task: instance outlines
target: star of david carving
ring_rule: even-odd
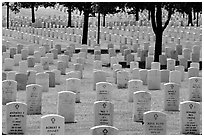
[[[109,130],[105,129],[102,131],[104,135],[107,135],[108,131]]]
[[[16,104],[15,107],[17,110],[19,108],[19,104]]]
[[[52,118],[51,121],[53,125],[55,121],[55,118]]]
[[[193,105],[194,104],[190,104],[189,106],[191,110],[193,106]]]
[[[195,79],[196,82],[198,82],[198,79]]]
[[[156,113],[154,116],[155,120],[157,120],[158,116]]]
[[[106,85],[103,85],[103,88],[106,88]]]
[[[105,102],[102,106],[104,107],[102,108],[107,108],[105,107],[107,106]]]

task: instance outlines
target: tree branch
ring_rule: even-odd
[[[162,31],[164,31],[169,23],[169,22],[171,18],[172,13],[172,9],[171,8],[168,14],[168,18],[163,27],[162,26]]]

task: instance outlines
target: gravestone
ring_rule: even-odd
[[[19,64],[19,72],[22,73],[26,74],[28,69],[28,65],[27,61],[23,60],[25,61],[20,61]]]
[[[161,82],[168,83],[169,81],[169,77],[170,71],[168,70],[163,70],[159,71],[161,72]]]
[[[133,102],[133,96],[134,92],[139,91],[141,90],[143,83],[141,80],[137,80],[136,79],[132,80],[129,80],[128,83],[128,102]]]
[[[97,89],[96,88],[96,83],[101,82],[106,82],[106,72],[101,70],[95,70],[93,73],[93,90]]]
[[[15,80],[16,71],[10,71],[7,73],[7,77],[6,80]]]
[[[61,55],[61,45],[57,44],[56,46],[55,44],[55,49],[57,49],[59,55],[60,53]]]
[[[69,78],[76,78],[81,79],[80,71],[71,71],[67,73],[66,72],[66,76],[67,80]]]
[[[28,55],[27,60],[28,67],[34,67],[35,63],[35,57],[31,56],[29,56]]]
[[[20,44],[17,44],[17,53],[20,54],[21,54],[21,50],[22,50],[24,46]]]
[[[49,87],[55,87],[55,73],[50,71],[46,71],[45,73],[49,74]]]
[[[179,65],[184,66],[184,69],[187,69],[188,65],[187,59],[183,58],[180,58],[179,63]]]
[[[61,81],[61,74],[60,70],[54,69],[50,71],[53,72],[55,75],[55,85],[60,85]]]
[[[143,83],[143,85],[147,85],[147,72],[148,74],[147,69],[140,69],[139,72],[140,77],[139,78]]]
[[[172,48],[170,47],[166,47],[165,50],[165,54],[167,58],[170,58],[171,56],[171,52]]]
[[[33,70],[28,70],[27,73],[27,85],[31,84],[35,84],[36,82],[36,77],[37,71]]]
[[[171,50],[170,55],[171,53],[171,59],[173,59],[177,61],[178,59],[178,52],[175,50]]]
[[[160,63],[158,62],[152,62],[151,65],[151,69],[155,69],[160,70]]]
[[[199,64],[200,59],[200,55],[196,53],[192,53],[191,56],[192,63],[193,62],[198,62]]]
[[[52,50],[50,50],[52,54],[53,52],[53,57],[54,59],[58,59],[58,50],[56,49],[51,49]]]
[[[113,103],[112,103],[108,101],[98,101],[94,102],[94,126],[104,125],[113,126],[113,119],[114,107]]]
[[[169,82],[175,83],[179,85],[181,84],[181,72],[176,70],[172,71],[170,71],[169,78]]]
[[[178,44],[177,46],[176,44],[176,50],[178,54],[178,55],[182,55],[182,45]]]
[[[190,63],[190,67],[198,68],[199,70],[200,66],[199,68],[199,63],[195,62],[191,62],[193,63]]]
[[[3,80],[2,83],[2,105],[6,105],[6,103],[13,102],[15,102],[17,97],[17,82],[13,80]]]
[[[63,116],[65,119],[65,123],[74,123],[75,121],[75,107],[76,93],[75,93],[71,91],[60,91],[62,92],[58,92],[58,99],[57,110],[57,114]]]
[[[9,58],[5,58],[4,63],[4,71],[12,71],[13,69],[14,63],[14,59]]]
[[[93,69],[96,70],[102,70],[102,61],[98,60],[94,60],[93,65]]]
[[[26,97],[27,111],[27,115],[39,115],[41,114],[42,102],[42,86],[41,86],[37,84],[29,84],[31,85],[27,85],[26,88]]]
[[[117,135],[119,131],[116,127],[104,125],[99,125],[101,126],[95,126],[90,129],[91,130],[91,134],[94,135]]]
[[[17,90],[26,90],[27,81],[28,77],[27,74],[23,73],[16,73],[15,78],[16,83],[17,81]]]
[[[175,66],[175,70],[179,71],[181,74],[181,81],[184,81],[184,74],[185,76],[184,70],[184,66],[178,65],[180,66]]]
[[[36,75],[36,84],[43,86],[42,87],[42,92],[48,92],[49,90],[49,74],[42,72],[38,73]]]
[[[167,123],[166,114],[162,112],[156,111],[148,111],[143,114],[144,116],[144,129],[145,135],[166,135],[167,129]]]
[[[61,75],[66,75],[66,66],[65,62],[61,61],[57,61],[57,68],[61,73]]]
[[[130,70],[133,70],[135,68],[139,68],[139,63],[134,61],[131,61],[130,64]]]
[[[148,50],[142,50],[141,53],[140,57],[140,61],[145,61],[147,56],[148,56]]]
[[[65,126],[64,121],[65,123],[65,118],[62,116],[55,114],[47,114],[49,115],[45,115],[41,117],[40,133],[42,135],[64,135],[65,130]]]
[[[164,101],[164,110],[167,111],[179,111],[180,92],[179,85],[175,83],[167,83],[165,84],[164,85],[164,95],[165,93],[164,98],[165,96]]]
[[[49,70],[49,61],[48,57],[41,57],[41,61],[40,61],[42,66],[43,66],[44,71],[45,70]]]
[[[192,101],[198,102],[202,102],[202,78],[200,77],[193,77],[189,78],[189,100]]]
[[[167,65],[167,56],[165,55],[159,55],[159,61],[161,65]]]
[[[135,93],[134,91],[133,100],[133,121],[136,122],[142,122],[143,124],[143,113],[149,111],[150,111],[151,107],[151,94],[149,92],[143,91],[136,91]]]
[[[151,69],[151,65],[154,60],[154,58],[150,56],[151,57],[146,57],[146,61],[145,64],[146,62],[145,67],[147,69]]]
[[[77,94],[76,95],[75,103],[80,103],[80,92],[81,84],[81,80],[77,78],[69,78],[67,79],[66,80],[66,91],[71,91]]]
[[[28,55],[34,55],[34,46],[36,45],[29,45],[28,48]]]
[[[110,65],[112,69],[113,67],[114,64],[118,64],[118,60],[117,57],[111,57],[110,60]]]
[[[46,54],[45,47],[39,47],[39,51],[41,55],[41,57],[45,57],[45,52]]]
[[[129,75],[127,71],[123,70],[119,71],[117,73],[117,87],[118,89],[123,88],[128,88]]]
[[[19,102],[11,102],[6,104],[6,134],[13,135],[22,135],[26,133],[26,129],[27,121],[26,123],[27,117],[26,118],[27,114],[27,105],[25,103]]]
[[[187,134],[196,135],[200,134],[200,114],[201,108],[200,103],[195,102],[191,101],[185,101],[180,103],[180,117],[181,121],[180,126],[181,130],[181,134]]]
[[[97,94],[96,99],[98,101],[111,101],[111,93],[113,89],[113,85],[111,83],[105,82],[100,82],[96,83],[96,90]]]
[[[58,55],[59,60],[65,62],[65,65],[67,69],[69,66],[69,56],[65,55]]]
[[[74,68],[74,71],[76,71],[80,72],[80,79],[84,78],[83,77],[83,65],[78,63],[74,63],[76,64],[73,64]]]
[[[160,90],[161,77],[161,73],[160,70],[154,69],[150,69],[152,70],[148,70],[147,79],[147,83],[149,91],[150,90]]]
[[[169,59],[168,57],[167,62],[167,70],[173,71],[174,69],[175,71],[175,60],[173,59]]]
[[[187,48],[184,48],[183,51],[183,56],[186,60],[190,60],[190,58],[191,50]]]
[[[139,74],[140,68],[132,68],[134,69],[130,70],[129,77],[131,79],[140,79],[140,72]]]
[[[48,62],[49,64],[53,64],[54,58],[54,57],[53,53],[48,53],[47,52],[46,57],[48,57]]]
[[[199,77],[199,69],[197,68],[191,67],[189,68],[188,69],[188,78],[195,77]]]
[[[40,63],[41,59],[41,53],[39,51],[35,51],[34,53],[35,61],[36,63]]]
[[[43,66],[40,64],[38,64],[34,66],[34,70],[38,72],[36,73],[44,72]]]
[[[15,50],[18,50],[14,47],[10,47],[9,49],[10,53],[10,58],[14,58],[14,54],[15,55],[17,51]]]
[[[17,66],[19,65],[19,63],[22,59],[22,58],[21,54],[15,54],[14,57],[14,65]]]
[[[22,49],[21,52],[22,60],[26,60],[28,56],[28,49]]]

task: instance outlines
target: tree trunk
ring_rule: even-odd
[[[188,14],[188,27],[191,23],[191,26],[193,26],[192,16],[192,12],[191,10]]]
[[[9,2],[7,2],[7,29],[9,29]]]
[[[158,30],[156,34],[155,32],[156,39],[155,44],[155,51],[154,58],[154,62],[159,62],[159,55],[163,54],[162,53],[162,38],[163,32],[159,30],[159,32]]]
[[[69,7],[68,12],[68,27],[71,27],[71,14],[72,10],[71,12],[71,7]]]
[[[97,44],[100,44],[100,11],[98,14],[98,31]]]
[[[82,44],[87,44],[88,30],[88,24],[89,16],[89,12],[88,11],[84,11],[84,18],[83,31]]]
[[[140,10],[136,9],[136,15],[135,13],[136,21],[139,21],[139,11]]]
[[[196,19],[197,17],[196,22],[198,28],[199,25],[199,12],[197,12],[197,16]]]
[[[34,5],[32,3],[31,9],[32,19],[32,23],[35,23],[35,16]]]
[[[105,18],[106,14],[103,14],[103,27],[105,27]]]
[[[193,10],[193,14],[194,14],[193,20],[197,19],[196,18],[196,14],[195,10]]]

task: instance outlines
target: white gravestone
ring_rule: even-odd
[[[49,90],[49,74],[41,72],[42,73],[37,73],[36,76],[36,84],[41,85],[43,89],[42,88],[42,92],[48,92]]]
[[[160,90],[161,77],[161,73],[160,70],[154,69],[150,69],[152,70],[148,70],[147,79],[147,83],[149,91],[150,90]]]
[[[193,63],[190,63],[190,67],[194,67],[199,69],[199,63],[195,62],[191,62]]]
[[[146,57],[146,59],[145,64],[146,62],[145,67],[147,69],[152,69],[150,68],[154,69],[152,67],[152,63],[154,60],[154,58],[150,56],[151,57]]]
[[[143,83],[141,80],[137,80],[136,79],[132,80],[129,80],[128,83],[128,102],[133,102],[133,96],[134,92],[139,91],[141,90]]]
[[[56,85],[60,85],[61,81],[61,74],[60,70],[54,69],[50,71],[54,73],[55,73],[55,83]]]
[[[28,68],[28,66],[27,61],[20,61],[19,64],[19,72],[21,73],[25,73],[26,75]]]
[[[27,81],[27,85],[31,84],[35,84],[36,82],[36,77],[37,71],[33,70],[28,70],[27,73],[27,79],[28,77]]]
[[[170,71],[168,70],[163,70],[159,71],[161,72],[161,82],[168,83],[169,81],[169,75]]]
[[[97,95],[96,100],[99,101],[111,101],[111,92],[113,88],[113,85],[111,83],[105,82],[100,82],[96,83],[96,89]]]
[[[63,116],[58,115],[54,114],[49,114],[41,117],[40,133],[42,135],[64,135],[65,129],[65,123],[64,125],[65,120]]]
[[[46,54],[45,47],[39,47],[39,51],[38,49],[39,53],[40,51],[41,57],[45,57],[45,52]]]
[[[184,66],[178,65],[180,66],[175,66],[175,70],[180,71],[181,75],[181,81],[184,81],[184,74],[185,76],[184,70]]]
[[[81,84],[81,80],[77,78],[68,78],[70,79],[66,79],[66,91],[71,91],[75,93],[76,93],[76,98],[75,103],[80,103],[80,92],[81,88],[80,90]]]
[[[67,80],[69,78],[76,78],[81,79],[80,71],[71,71],[67,73],[66,72],[66,76]]]
[[[2,105],[6,105],[6,103],[13,102],[15,102],[17,97],[17,82],[13,80],[6,80],[2,81]]]
[[[94,102],[94,126],[104,125],[113,126],[113,121],[114,107],[113,103],[112,103],[108,101],[98,101]]]
[[[28,67],[34,67],[35,63],[35,57],[33,56],[28,56],[27,59],[27,63]]]
[[[50,87],[54,88],[55,86],[55,73],[50,71],[46,71],[45,74],[46,72],[49,76],[49,87]]]
[[[15,76],[17,72],[15,71],[10,71],[7,73],[7,77],[6,80],[15,80]]]
[[[160,63],[158,62],[152,62],[151,65],[151,69],[155,69],[160,70]]]
[[[138,79],[142,80],[143,84],[143,85],[147,85],[147,72],[148,74],[147,69],[140,69],[139,72],[140,78]]]
[[[67,55],[58,55],[59,60],[65,62],[65,65],[67,69],[69,66],[69,56]]]
[[[42,102],[42,86],[41,86],[37,84],[29,84],[31,85],[27,85],[26,88],[26,97],[27,111],[27,115],[39,115],[41,114]]]
[[[139,74],[140,68],[132,68],[134,69],[130,70],[129,77],[131,79],[140,79],[140,72]]]
[[[189,78],[189,100],[192,101],[198,102],[202,102],[202,78],[200,77],[193,77]]]
[[[191,67],[189,68],[188,69],[188,78],[195,77],[199,77],[199,69],[197,68]]]
[[[169,59],[168,57],[167,62],[167,70],[173,71],[174,69],[175,71],[175,60],[173,59]]]
[[[57,110],[57,114],[63,116],[65,119],[65,123],[71,123],[75,122],[75,105],[76,93],[75,93],[71,91],[60,91],[62,92],[58,92],[58,99]]]
[[[101,82],[106,82],[106,72],[101,70],[97,70],[93,72],[93,90],[97,89],[96,88],[96,83]]]
[[[116,127],[104,125],[99,125],[101,126],[95,126],[90,129],[91,131],[91,135],[117,135],[119,131]]]
[[[14,56],[14,65],[17,66],[19,65],[19,63],[22,59],[22,58],[21,54],[17,54],[15,55]]]
[[[40,64],[38,64],[34,66],[34,70],[38,72],[36,73],[44,72],[43,66]]]
[[[26,60],[28,56],[28,49],[23,49],[21,50],[22,60]]]
[[[74,66],[74,71],[79,71],[80,73],[80,79],[84,78],[83,77],[83,65],[78,63],[75,63]]]
[[[53,64],[54,58],[54,57],[53,53],[48,53],[47,52],[46,57],[48,57],[48,62],[49,64]]]
[[[44,70],[49,70],[49,61],[48,57],[41,57],[41,65],[42,65]]]
[[[29,45],[28,48],[28,55],[33,55],[34,53],[34,46],[36,45]]]
[[[195,135],[200,134],[200,117],[201,113],[200,115],[201,108],[200,103],[195,102],[191,101],[184,101],[186,102],[181,102],[180,105],[180,116],[181,122],[180,124],[181,134],[189,134],[187,135],[191,134]]]
[[[172,82],[180,85],[181,83],[181,72],[176,70],[172,71],[170,71],[169,80],[169,82]]]
[[[4,71],[12,71],[13,69],[14,63],[14,59],[9,58],[5,58],[4,63]]]
[[[162,112],[156,111],[148,111],[144,113],[144,129],[145,135],[166,135],[167,129],[167,123],[166,114]]]
[[[6,104],[6,134],[14,135],[18,135],[22,134],[21,135],[26,133],[26,126],[27,128],[26,123],[27,123],[26,121],[27,117],[26,119],[27,113],[27,105],[25,103],[19,102],[11,102]]]
[[[117,86],[119,89],[122,88],[128,88],[129,75],[127,71],[123,70],[122,71],[118,71],[117,74]]]
[[[136,91],[135,93],[134,91],[133,100],[133,121],[136,122],[143,122],[141,123],[145,122],[143,120],[143,113],[149,111],[150,111],[151,107],[151,94],[149,92],[143,91]]]
[[[66,66],[65,62],[61,61],[57,61],[57,69],[60,70],[61,74],[61,75],[65,75],[66,73]]]
[[[180,91],[179,91],[180,89],[178,84],[174,83],[167,83],[165,84],[164,85],[164,110],[167,111],[179,111],[180,95]]]
[[[36,63],[40,63],[41,57],[41,53],[39,51],[35,51],[34,53],[35,61]]]

